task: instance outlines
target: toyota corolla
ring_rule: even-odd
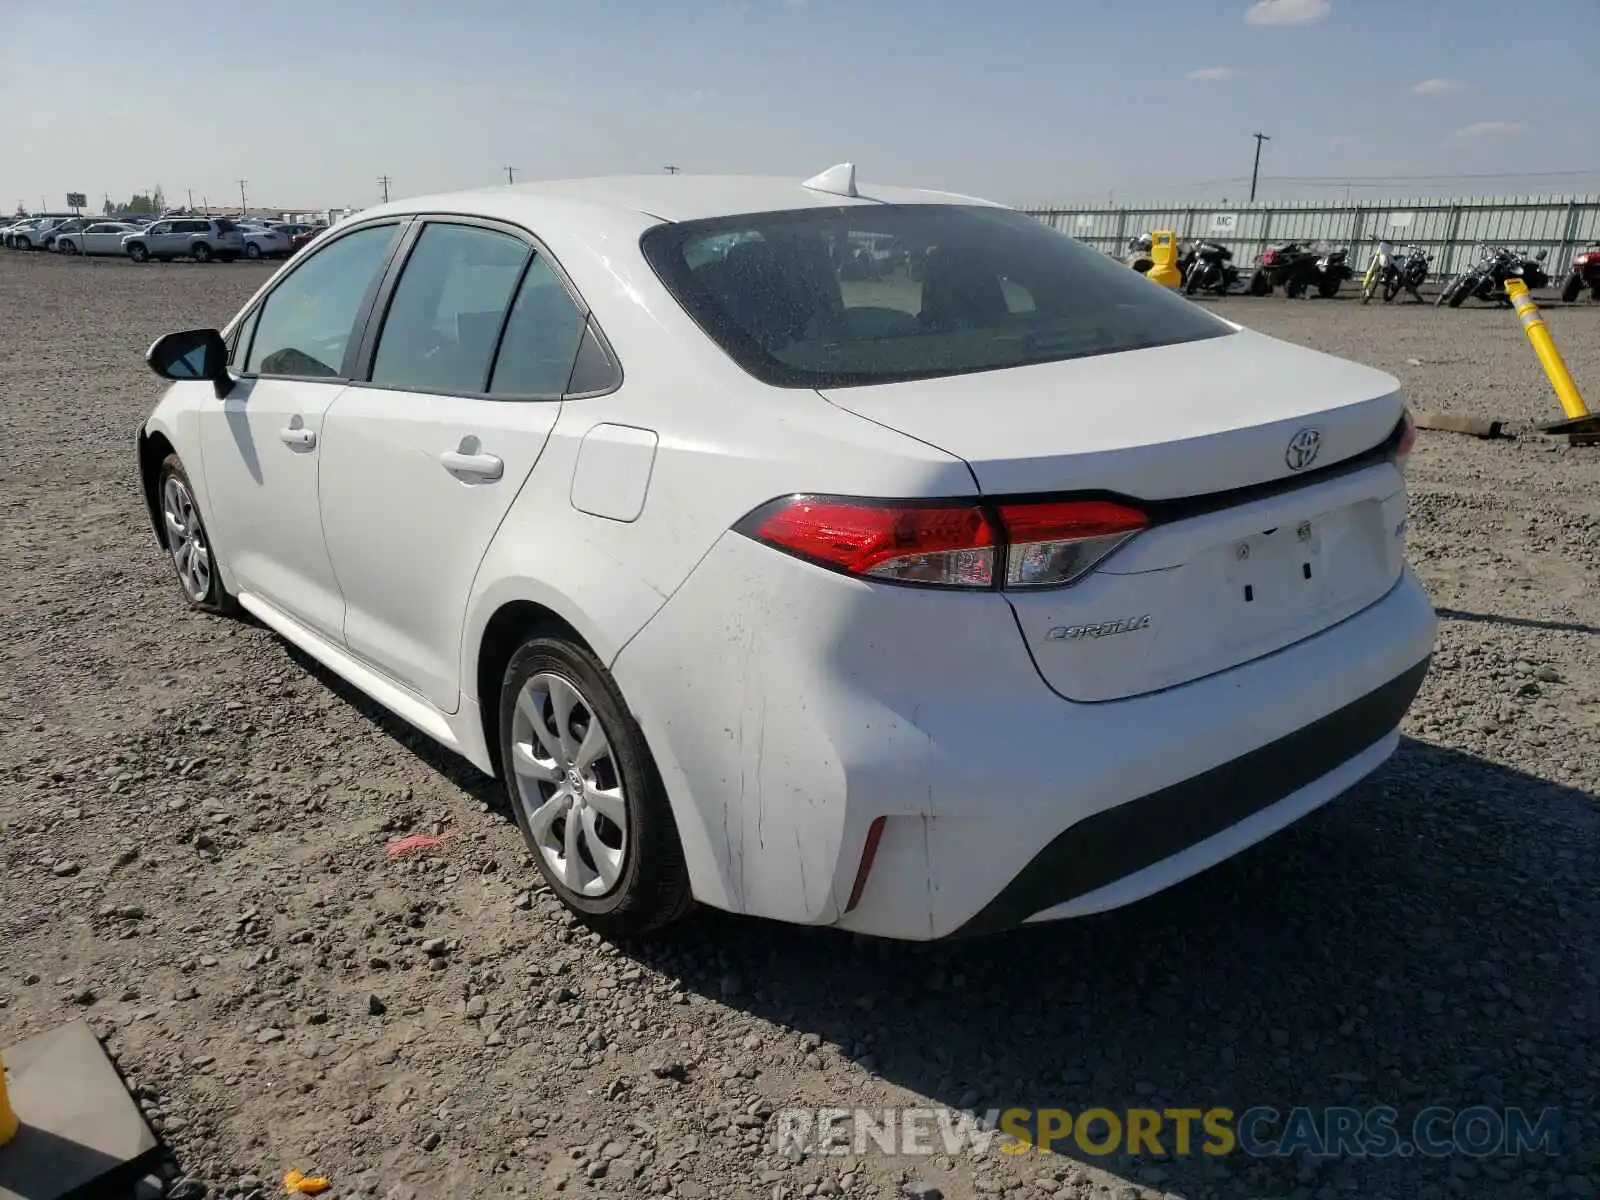
[[[1432,650],[1436,617],[1405,561],[1404,464],[1415,433],[1394,378],[1230,324],[1023,213],[960,195],[858,185],[847,163],[808,180],[663,176],[523,185],[386,204],[341,224],[277,273],[225,327],[168,334],[146,356],[170,387],[139,434],[137,459],[155,530],[188,603],[214,612],[242,609],[426,734],[499,779],[542,877],[570,909],[608,936],[645,933],[701,905],[909,940],[983,932],[1114,908],[1176,883],[1259,841],[1343,793],[1391,755]]]

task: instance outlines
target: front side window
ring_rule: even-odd
[[[246,373],[314,377],[339,377],[356,319],[371,285],[387,259],[398,226],[391,224],[362,228],[322,247],[291,272],[265,299],[249,348]]]
[[[701,328],[747,371],[766,382],[787,387],[849,386],[960,374],[1153,347],[1228,335],[1233,328],[1190,302],[1023,213],[981,205],[845,205],[660,225],[646,233],[640,245],[653,269]]]
[[[566,392],[586,323],[585,317],[548,261],[539,255],[529,266],[509,318],[495,364],[489,390],[492,394],[556,397]]]
[[[439,222],[427,224],[406,262],[384,320],[371,373],[372,383],[391,388],[476,395],[486,391],[495,345],[531,248],[518,237],[480,227]]]

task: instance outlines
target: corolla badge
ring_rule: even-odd
[[[1307,427],[1296,432],[1289,442],[1285,454],[1286,465],[1293,471],[1301,471],[1312,465],[1319,453],[1321,437],[1319,429]]]
[[[1050,628],[1046,635],[1046,640],[1077,640],[1085,638],[1097,638],[1147,629],[1151,623],[1151,614],[1147,614],[1134,618],[1125,618],[1095,623]]]

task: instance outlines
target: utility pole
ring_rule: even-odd
[[[508,184],[514,184],[514,175],[516,168],[512,166],[505,166],[505,170],[507,174],[507,178]]]
[[[187,188],[188,206],[191,211],[194,209],[192,188]]]
[[[663,168],[665,172],[670,175],[674,175],[680,172],[680,168],[674,165],[668,165]]]
[[[1271,140],[1269,136],[1258,132],[1252,135],[1256,140],[1255,156],[1251,182],[1250,202],[1255,203],[1262,143],[1267,140]]]
[[[244,216],[247,208],[246,201],[246,194],[245,187],[247,180],[240,178],[238,182],[240,190],[240,215]]]
[[[378,181],[382,189],[383,202],[388,204],[389,198],[389,185],[392,182],[390,176],[384,175],[379,177]]]

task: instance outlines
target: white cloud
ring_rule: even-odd
[[[1211,67],[1191,71],[1186,76],[1187,80],[1206,82],[1222,82],[1236,77],[1241,73],[1232,67]]]
[[[1522,133],[1528,128],[1525,123],[1513,121],[1500,121],[1492,120],[1473,123],[1454,131],[1449,140],[1457,144],[1475,143],[1490,139]]]
[[[1416,95],[1429,96],[1445,94],[1461,90],[1461,84],[1454,80],[1436,77],[1420,81],[1413,85],[1410,90]]]
[[[1314,23],[1328,16],[1331,10],[1331,0],[1258,0],[1246,13],[1245,19],[1248,24],[1275,26],[1290,26]]]

